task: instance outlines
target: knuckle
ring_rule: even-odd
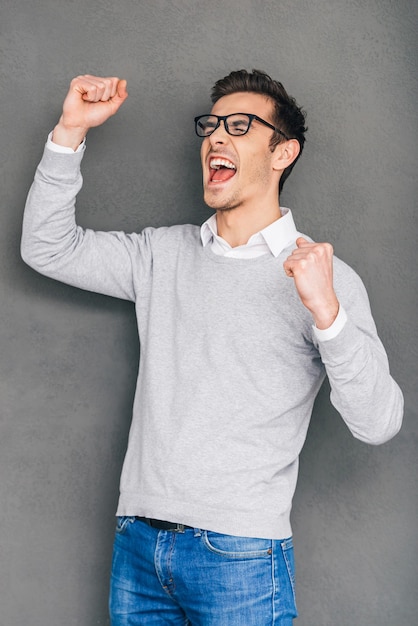
[[[326,242],[322,243],[316,244],[314,250],[318,257],[322,258],[325,256],[332,256],[333,252],[333,246],[329,243]]]
[[[333,248],[331,244],[327,242],[324,242],[320,244],[323,251],[327,253],[331,253],[333,252]]]

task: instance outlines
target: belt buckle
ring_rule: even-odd
[[[180,534],[184,534],[185,530],[184,526],[183,524],[179,524],[177,523],[175,527],[172,530],[172,531]]]

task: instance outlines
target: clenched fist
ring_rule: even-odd
[[[98,77],[90,75],[83,75],[75,78],[71,81],[70,88],[64,102],[62,115],[53,133],[53,142],[76,149],[84,138],[90,128],[103,124],[108,118],[116,113],[128,96],[126,88],[126,80],[121,80],[116,77]]]
[[[330,243],[312,243],[300,236],[296,241],[297,247],[283,264],[286,274],[294,279],[296,288],[303,304],[312,314],[317,328],[326,329],[333,323],[338,314],[339,304],[333,286],[333,249]]]

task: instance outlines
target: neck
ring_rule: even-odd
[[[246,244],[252,235],[262,230],[281,217],[279,203],[269,210],[260,211],[260,207],[250,212],[246,208],[244,212],[242,206],[227,210],[217,210],[216,214],[218,235],[228,242],[231,247],[235,247]]]

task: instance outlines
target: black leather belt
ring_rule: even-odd
[[[182,524],[165,521],[149,518],[145,517],[135,516],[136,519],[148,525],[149,526],[159,530],[163,530],[181,533],[186,529],[189,529],[193,527]]]

